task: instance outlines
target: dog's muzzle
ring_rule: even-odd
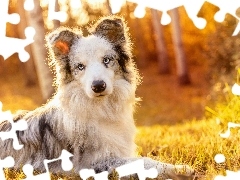
[[[91,88],[95,93],[99,93],[103,92],[106,88],[106,83],[104,81],[100,80],[95,80],[97,81],[93,81],[91,87]]]

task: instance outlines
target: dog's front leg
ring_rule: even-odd
[[[144,167],[145,169],[156,168],[158,172],[158,179],[162,179],[163,180],[167,179],[180,180],[187,180],[194,179],[194,170],[192,169],[187,165],[174,165],[153,160],[149,158],[144,157],[142,158],[110,158],[103,161],[101,161],[92,165],[92,168],[98,173],[104,171],[112,172],[112,170],[116,169],[116,168],[126,164],[131,163],[138,160],[143,160],[144,162]]]

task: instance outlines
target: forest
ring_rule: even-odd
[[[184,5],[174,6],[163,11],[157,1],[149,1],[149,7],[147,2],[134,0],[130,1],[122,0],[58,0],[54,1],[42,0],[34,0],[34,9],[30,11],[26,9],[31,7],[31,0],[9,0],[7,10],[8,14],[15,13],[20,14],[20,23],[1,22],[4,8],[0,6],[0,28],[6,28],[6,37],[24,39],[28,38],[24,28],[28,26],[34,27],[36,32],[34,42],[24,48],[29,55],[29,60],[26,56],[22,57],[15,51],[7,57],[0,48],[0,82],[1,86],[0,97],[2,104],[2,111],[10,110],[14,114],[18,109],[32,110],[46,103],[55,92],[53,84],[54,80],[54,75],[48,65],[48,53],[45,46],[45,35],[61,26],[81,28],[84,36],[88,35],[87,27],[101,17],[115,14],[124,18],[129,28],[133,50],[133,57],[142,78],[142,81],[137,90],[136,95],[141,99],[136,108],[134,118],[138,129],[135,141],[138,147],[138,156],[145,156],[168,163],[177,164],[189,164],[196,172],[196,179],[240,179],[240,153],[239,138],[240,116],[239,112],[240,106],[239,96],[232,92],[232,86],[239,83],[240,49],[240,34],[236,32],[240,19],[240,8],[236,8],[240,4],[236,1],[235,14],[227,13],[221,23],[216,20],[215,15],[222,8],[210,1],[205,0],[197,13],[197,18],[206,20],[205,28],[189,17],[190,13]],[[22,172],[16,173],[6,170],[6,174],[9,179],[20,179],[24,176]],[[226,159],[219,163],[214,159],[217,154],[223,154]],[[74,179],[74,177],[65,177],[52,175],[52,179]],[[220,137],[227,131],[231,133],[229,137]],[[60,13],[55,17],[50,15],[50,11]],[[233,123],[235,125],[230,128],[229,123]],[[166,22],[169,15],[170,21]]]

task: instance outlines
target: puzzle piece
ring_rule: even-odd
[[[239,20],[239,18],[236,14],[236,10],[240,7],[240,0],[228,0],[230,1],[222,0],[197,0],[193,1],[189,0],[185,0],[184,6],[190,19],[192,19],[193,22],[197,28],[202,29],[206,26],[206,20],[202,18],[197,17],[197,15],[204,3],[204,2],[208,2],[214,5],[219,7],[221,9],[215,14],[214,19],[218,22],[223,22],[227,13],[230,14]]]
[[[195,1],[189,0],[185,0],[184,6],[187,14],[188,14],[188,17],[192,20],[194,24],[197,28],[201,29],[205,28],[205,25],[206,27],[207,21],[203,18],[197,17],[197,15],[199,12],[205,1],[206,0],[193,0]]]
[[[10,156],[7,157],[3,160],[0,159],[0,180],[5,180],[5,177],[3,168],[9,168],[13,167],[15,162],[14,163],[14,159]]]
[[[60,11],[56,12],[55,9],[55,5],[57,0],[51,0],[50,2],[49,0],[48,13],[48,19],[51,20],[59,20],[61,22],[65,22],[67,20],[67,16],[68,16],[66,12],[62,11]]]
[[[226,160],[224,155],[222,154],[216,154],[214,158],[215,162],[218,163],[224,163]]]
[[[236,14],[237,9],[240,7],[240,0],[208,0],[207,1],[219,7],[221,9],[215,14],[214,19],[218,22],[223,22],[227,13],[235,17],[239,21],[237,26],[234,32],[233,31],[233,36],[236,36],[240,31],[240,16],[239,18]]]
[[[128,0],[128,1],[139,4],[136,8],[138,8],[138,6],[152,8],[157,10],[162,11],[161,24],[166,25],[170,23],[171,22],[171,18],[169,14],[166,12],[168,11],[181,6],[184,6],[189,17],[193,22],[197,28],[202,29],[206,26],[206,20],[197,16],[197,15],[205,1],[206,0],[194,0],[196,1],[188,0],[180,0],[162,1],[158,1],[158,3],[157,4],[155,0],[142,1],[134,0]]]
[[[228,1],[224,0],[205,0],[212,4],[214,4],[214,5],[219,7],[221,9],[215,14],[214,19],[218,22],[223,22],[227,13],[230,14],[236,18],[238,19],[240,18],[236,15],[236,11],[240,6],[240,0],[226,0]]]
[[[13,122],[13,119],[9,119],[8,121],[10,122],[12,126],[10,131],[4,132],[0,132],[0,137],[3,141],[7,139],[13,139],[13,148],[16,150],[20,150],[23,146],[24,145],[20,145],[16,134],[16,131],[23,131],[27,129],[27,122],[24,120],[20,120],[16,122]]]
[[[121,166],[116,168],[115,170],[116,170],[119,176],[119,178],[136,174],[138,175],[139,180],[144,180],[147,178],[156,178],[158,175],[157,169],[156,168],[152,168],[148,169],[149,170],[144,169],[144,160],[142,159],[140,159],[135,161]],[[106,171],[96,174],[94,170],[92,169],[81,169],[79,173],[81,178],[84,180],[85,180],[90,177],[92,177],[96,180],[108,180],[108,172]]]
[[[13,117],[10,111],[2,112],[2,104],[0,101],[0,124],[3,121],[9,121],[11,124],[11,130],[6,132],[0,132],[0,137],[3,141],[7,139],[13,139],[13,146],[15,150],[18,150],[22,148],[23,146],[24,145],[20,145],[17,136],[16,131],[22,131],[27,129],[27,122],[24,120],[20,120],[16,122],[13,121]]]
[[[235,30],[232,35],[233,36],[237,36],[240,32],[240,19],[238,23],[238,24]]]
[[[1,26],[0,31],[0,37],[2,37],[6,35],[6,22],[8,22],[12,24],[18,24],[20,21],[20,17],[19,15],[15,13],[11,14],[8,14],[8,8],[9,0],[1,0],[0,3],[0,28]]]
[[[24,120],[20,120],[16,122],[13,121],[13,117],[10,111],[7,111],[3,112],[2,109],[2,104],[0,101],[0,123],[4,121],[9,121],[11,124],[11,130],[6,132],[0,132],[0,137],[3,141],[7,139],[13,139],[13,145],[14,149],[18,150],[22,148],[23,146],[24,145],[20,145],[16,134],[16,131],[21,131],[26,130],[28,126],[26,121]],[[36,176],[33,175],[33,168],[31,165],[27,164],[23,166],[23,171],[27,177],[26,179],[33,180],[33,179],[37,180],[44,179],[48,179],[50,180],[50,176],[49,171],[48,164],[55,161],[61,160],[61,165],[63,170],[66,171],[70,171],[73,167],[73,165],[70,159],[70,158],[74,155],[63,149],[61,154],[58,158],[49,160],[45,159],[43,163],[46,170],[46,173],[40,174]],[[0,180],[5,179],[1,177],[4,177],[3,167],[13,167],[14,163],[14,161],[12,157],[8,157],[3,160],[0,160]]]
[[[33,38],[35,34],[35,29],[31,27],[26,27],[25,32],[26,39],[20,39],[16,38],[6,37],[6,23],[8,22],[12,24],[18,24],[20,20],[20,19],[19,15],[15,13],[13,14],[8,14],[8,10],[9,0],[1,0],[0,3],[0,29],[0,55],[2,55],[4,59],[6,59],[16,52],[17,52],[21,61],[24,62],[28,60],[30,56],[29,55],[24,49],[26,46],[34,42]]]
[[[156,178],[158,175],[157,169],[155,168],[151,168],[147,170],[144,167],[144,161],[145,160],[141,159],[128,164],[121,166],[117,168],[116,169],[119,175],[119,178],[126,176],[132,175],[136,173],[138,176],[139,180],[145,180],[147,178]]]
[[[240,178],[240,171],[235,172],[233,171],[226,170],[226,176],[221,175],[217,175],[214,179],[215,180],[239,180]]]
[[[51,180],[49,171],[48,164],[55,161],[61,160],[62,163],[61,164],[63,170],[66,171],[70,171],[73,167],[73,165],[70,159],[70,158],[74,155],[65,150],[62,150],[62,152],[60,156],[58,158],[50,160],[45,159],[44,162],[44,166],[46,170],[46,172],[38,175],[33,176],[33,169],[32,165],[28,164],[26,164],[23,166],[23,170],[24,174],[28,177],[24,178],[27,180],[43,180],[41,179],[47,180]]]
[[[229,137],[231,133],[230,129],[233,128],[240,127],[240,124],[229,122],[228,123],[228,128],[226,132],[224,133],[220,133],[220,137],[224,138],[228,138]]]
[[[61,165],[63,170],[66,171],[70,171],[73,167],[73,165],[70,159],[71,156],[72,158],[73,154],[72,154],[67,151],[63,149],[61,155],[60,154],[59,158],[50,160],[44,160],[44,164],[46,168],[47,164],[58,160],[62,160],[62,161]]]
[[[202,29],[206,26],[206,22],[207,23],[205,19],[197,16],[198,13],[203,5],[206,1],[220,8],[220,11],[219,11],[215,14],[214,19],[219,22],[223,22],[227,13],[231,14],[233,16],[237,19],[239,20],[239,22],[233,34],[233,35],[237,35],[240,31],[240,16],[239,18],[236,14],[236,10],[240,7],[240,0],[228,0],[230,1],[224,0],[193,0],[195,1],[189,0],[178,0],[160,1],[150,0],[146,1],[142,0],[141,1],[137,0],[127,0],[130,2],[138,4],[138,5],[135,10],[139,10],[141,6],[141,11],[143,11],[143,7],[147,7],[161,11],[162,11],[161,24],[166,25],[170,23],[171,22],[171,18],[167,11],[171,10],[178,7],[182,6],[185,8],[189,18],[193,21],[194,24],[197,28]]]
[[[232,90],[231,90],[234,95],[240,95],[240,85],[239,85],[236,83],[232,86]]]
[[[25,0],[24,4],[24,8],[25,10],[30,11],[34,9],[34,1],[32,0]]]
[[[240,171],[234,172],[235,171],[226,170],[226,174],[225,176],[221,175],[217,175],[214,179],[215,180],[239,180],[240,178]],[[217,154],[214,158],[215,162],[218,163],[224,163],[226,160],[225,156],[222,154]]]
[[[24,173],[27,177],[26,176],[25,180],[44,180],[42,179],[47,180],[51,180],[50,175],[48,170],[47,169],[46,173],[39,174],[34,176],[33,173],[34,169],[33,169],[32,165],[28,164],[25,164],[22,169]]]
[[[168,11],[170,10],[178,7],[184,5],[184,2],[187,0],[170,0],[173,2],[165,1],[161,0],[156,3],[156,0],[147,0],[149,1],[141,0],[143,1],[135,0],[127,0],[130,2],[138,4],[138,6],[145,7],[147,7],[161,11],[162,11],[161,23],[164,25],[166,25],[170,23],[171,22],[171,18],[167,12]]]

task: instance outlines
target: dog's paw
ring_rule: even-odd
[[[159,174],[158,179],[162,179],[167,180],[165,179],[178,180],[194,180],[195,178],[195,172],[190,166],[186,165],[174,165],[166,164],[159,167],[158,166],[158,171],[162,172],[160,173]]]

